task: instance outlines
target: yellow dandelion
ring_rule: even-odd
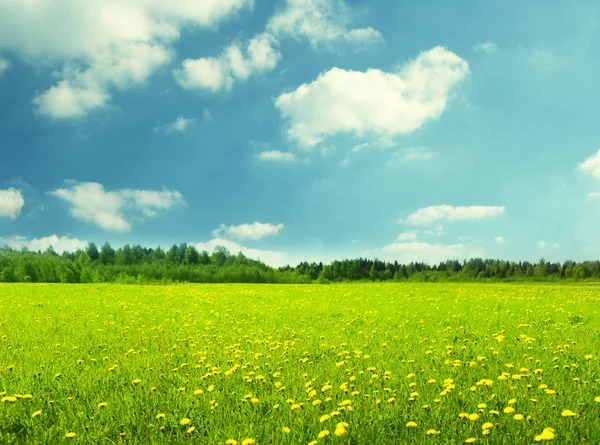
[[[465,443],[472,443],[476,442],[476,439],[474,438],[467,438],[465,441]]]
[[[600,396],[598,396],[594,398],[595,402],[600,403]]]
[[[188,418],[184,418],[180,420],[180,424],[181,426],[185,426],[191,423],[191,420]]]
[[[570,410],[566,409],[562,411],[561,414],[562,417],[573,417],[578,415]]]
[[[323,430],[319,432],[318,437],[320,439],[329,435],[331,435],[330,434],[329,430]]]
[[[34,418],[40,415],[41,415],[42,411],[43,410],[40,410],[33,412],[31,417]]]
[[[336,427],[334,434],[339,437],[340,437],[346,434],[347,432],[348,431],[344,428],[338,428]]]
[[[506,414],[511,414],[515,412],[515,409],[509,406],[509,407],[504,408],[503,411]]]
[[[160,419],[164,418],[167,416],[163,413],[160,413],[155,416],[155,417],[157,420]]]
[[[282,428],[282,432],[286,434],[290,433],[290,431],[291,431],[289,427],[285,426],[283,427]]]
[[[440,435],[441,433],[441,432],[434,429],[430,429],[426,431],[426,434],[429,435]]]
[[[320,421],[321,423],[326,421],[330,419],[332,417],[328,414],[325,414],[320,417]]]
[[[194,430],[195,432],[195,428],[196,427],[192,426],[190,427],[186,430],[187,435],[188,434],[191,434]]]
[[[233,439],[227,439],[225,443],[227,444],[225,445],[238,445],[238,444],[237,440]]]
[[[139,385],[137,384],[141,383],[141,379],[134,379],[132,382],[133,385]]]
[[[536,441],[548,441],[553,440],[555,436],[554,434],[555,430],[552,428],[544,428],[543,432],[540,435],[536,435],[534,439]]]
[[[17,398],[13,396],[6,396],[1,399],[2,404],[3,403],[13,403],[17,401]]]
[[[491,424],[493,423],[487,422],[482,425],[482,429],[489,429],[493,427],[495,425]]]
[[[468,419],[471,421],[475,421],[479,420],[480,416],[477,414],[476,413],[468,415]]]
[[[408,423],[407,421],[406,427],[409,428],[415,428],[417,427],[417,423],[413,421],[409,421]]]
[[[107,406],[107,403],[106,402],[102,402],[98,404],[98,408],[103,408]]]
[[[253,439],[251,438],[247,438],[242,441],[242,445],[253,445],[257,442]]]
[[[521,414],[515,414],[513,417],[514,420],[520,421],[524,420],[524,416]]]
[[[65,435],[66,438],[74,438],[76,437],[76,433],[74,432],[67,432]]]

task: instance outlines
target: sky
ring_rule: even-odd
[[[210,252],[218,244],[274,266],[357,257],[430,262],[481,257],[534,261],[543,258],[552,261],[600,259],[600,124],[598,120],[600,85],[600,4],[595,0],[528,2],[513,0],[388,1],[380,0],[169,0],[95,0],[0,0],[0,245],[37,250],[73,251],[89,242],[167,247],[185,241]]]

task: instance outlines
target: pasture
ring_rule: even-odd
[[[600,287],[587,285],[431,284],[380,283],[376,284],[318,285],[181,285],[167,286],[0,284],[0,444],[110,443],[166,444],[181,443],[224,444],[465,444],[598,443],[600,436]]]

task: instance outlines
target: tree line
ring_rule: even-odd
[[[166,250],[126,245],[115,250],[107,241],[99,248],[92,242],[85,249],[57,254],[51,246],[44,252],[33,252],[26,249],[16,250],[6,247],[0,248],[0,282],[91,283],[113,282],[126,283],[170,283],[179,282],[202,283],[322,283],[356,281],[413,281],[428,282],[451,281],[600,281],[600,261],[552,263],[542,259],[534,263],[475,258],[467,261],[450,260],[432,265],[420,262],[402,264],[374,259],[346,259],[328,264],[303,262],[297,265],[274,268],[259,261],[247,258],[241,252],[233,256],[225,247],[217,246],[213,252],[199,251],[192,245],[181,243]]]

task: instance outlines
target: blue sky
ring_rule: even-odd
[[[0,0],[0,244],[38,249],[74,250],[90,241],[165,247],[184,241],[211,251],[218,243],[273,265],[363,256],[408,262],[479,256],[518,260],[597,259],[600,247],[600,141],[597,109],[600,97],[600,4],[591,0],[573,2],[455,1],[224,0],[216,2],[99,0],[91,3],[72,0]]]

